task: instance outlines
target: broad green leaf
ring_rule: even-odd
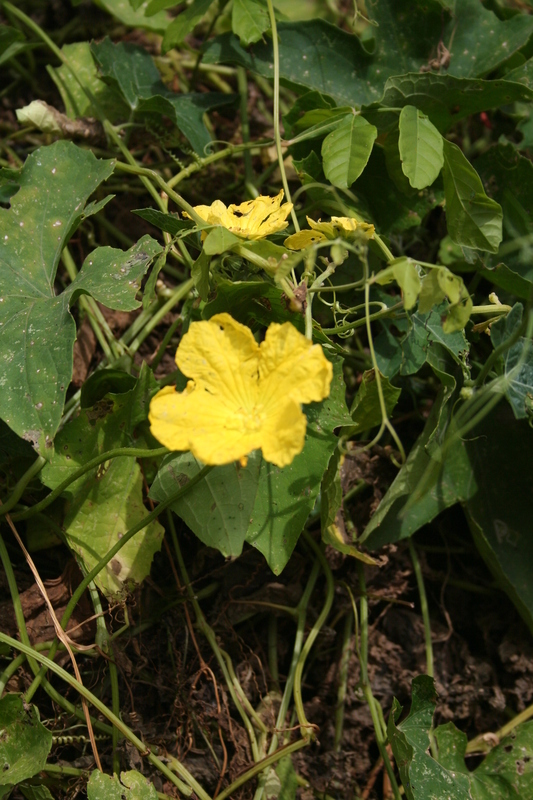
[[[507,379],[506,395],[517,419],[532,418],[533,386],[533,345],[522,335],[515,343],[510,346],[503,356],[504,373]],[[494,347],[498,347],[511,337],[521,325],[523,308],[521,304],[517,303],[505,319],[501,319],[491,326],[491,337]]]
[[[39,773],[45,766],[52,743],[52,734],[40,721],[38,708],[34,705],[26,706],[20,696],[13,694],[9,694],[0,699],[0,796],[3,796],[2,787],[11,787]]]
[[[25,784],[23,783],[18,785],[18,790],[22,792],[22,794],[26,800],[54,800],[53,796],[45,785],[41,784]]]
[[[444,140],[444,168],[443,172],[446,202],[446,214],[448,230],[451,238],[455,243],[477,250],[496,252],[502,239],[502,210],[499,204],[487,197],[479,176],[457,145]]]
[[[239,237],[232,233],[227,228],[220,226],[216,226],[208,233],[203,244],[203,251],[209,256],[221,254],[231,249],[236,245],[240,244],[242,241]]]
[[[203,319],[208,319],[218,313],[222,313],[230,307],[232,316],[238,321],[253,328],[259,325],[267,326],[272,322],[282,323],[289,321],[303,333],[304,327],[303,315],[290,309],[281,289],[271,283],[262,280],[234,282],[219,278],[216,285],[216,297],[205,305],[202,313]]]
[[[517,422],[505,403],[500,403],[487,422],[474,429],[469,436],[476,436],[475,443],[469,441],[467,448],[472,471],[478,488],[476,492],[466,499],[465,508],[474,540],[479,551],[500,587],[507,593],[528,626],[533,632],[533,590],[530,567],[533,557],[533,538],[531,534],[531,479],[530,455],[533,444],[533,432],[525,420]],[[505,468],[499,468],[503,452],[505,456]]]
[[[136,3],[136,9],[131,5],[130,0],[98,0],[98,5],[103,8],[110,14],[125,25],[134,28],[139,28],[148,30],[163,34],[169,23],[169,16],[164,12],[160,12],[154,15],[146,16],[145,13],[150,0],[145,0],[141,3]]]
[[[420,293],[421,283],[416,266],[416,262],[406,257],[401,257],[394,260],[389,267],[379,272],[375,277],[376,282],[380,285],[385,285],[395,280],[402,290],[403,301],[405,309],[409,310],[414,307]]]
[[[142,774],[135,770],[120,773],[120,780],[117,774],[111,776],[103,773],[95,769],[91,774],[87,786],[87,800],[157,800],[157,792],[153,784],[145,778]]]
[[[379,400],[378,387],[374,369],[363,372],[361,383],[357,392],[350,411],[354,423],[350,428],[350,436],[362,433],[380,425],[382,421],[382,415]],[[381,388],[387,413],[389,417],[398,402],[402,389],[392,385],[387,377],[380,374]]]
[[[396,477],[362,535],[361,540],[369,549],[377,549],[385,544],[407,538],[433,519],[443,510],[455,504],[459,498],[458,486],[464,497],[476,490],[468,459],[460,447],[447,452],[444,468],[428,453],[434,441],[442,442],[449,420],[455,386],[454,380],[450,385],[442,387],[435,401],[423,431],[412,448],[405,463]],[[416,503],[409,502],[421,485],[425,490],[418,493]]]
[[[134,209],[132,213],[142,218],[159,229],[169,233],[174,236],[178,235],[186,231],[191,229],[194,225],[193,221],[180,219],[178,215],[174,213],[166,213],[150,208]]]
[[[128,107],[120,93],[113,87],[104,82],[99,75],[91,50],[89,42],[80,42],[64,45],[61,53],[67,58],[72,70],[64,64],[55,69],[49,68],[50,73],[61,95],[67,116],[73,119],[84,117],[93,117],[100,118],[102,114],[111,122],[127,119],[129,114]]]
[[[397,112],[384,113],[385,108],[393,109],[410,105],[415,106],[426,115],[441,133],[445,132],[459,120],[482,111],[500,107],[516,101],[530,103],[533,98],[533,86],[527,87],[516,82],[508,76],[503,80],[489,80],[458,78],[450,74],[440,74],[431,72],[394,75],[386,80],[383,96],[379,102],[363,107],[365,117],[381,130],[396,126],[398,121]]]
[[[467,776],[447,769],[441,765],[428,754],[430,730],[437,697],[432,678],[426,675],[420,675],[412,681],[412,704],[409,714],[404,721],[395,725],[402,708],[394,697],[392,711],[389,717],[387,729],[389,739],[400,774],[406,797],[411,800],[473,800],[469,790],[469,781]]]
[[[270,21],[267,9],[266,4],[260,0],[234,0],[232,10],[232,30],[239,38],[242,45],[246,46],[262,39],[264,33],[270,29]]]
[[[114,458],[108,465],[101,465],[96,476],[90,475],[86,480],[80,479],[80,485],[65,507],[64,530],[67,543],[89,572],[120,538],[132,527],[149,515],[143,503],[143,479],[140,468],[135,459],[127,457]],[[128,542],[95,578],[95,583],[108,596],[120,595],[141,583],[149,573],[153,556],[161,547],[164,530],[157,521],[153,521]]]
[[[287,563],[307,518],[314,505],[322,477],[337,442],[333,429],[350,421],[344,401],[345,386],[341,366],[338,362],[334,368],[334,375],[330,396],[325,401],[304,406],[308,422],[304,449],[289,466],[282,469],[264,461],[259,451],[252,452],[245,469],[236,464],[215,467],[206,478],[171,507],[203,542],[218,549],[226,556],[240,554],[245,540],[262,552],[274,573],[279,574]],[[160,502],[199,471],[202,466],[189,453],[166,458],[151,489],[150,496]]]
[[[456,0],[452,17],[447,24],[442,35],[445,43],[450,42],[451,59],[448,69],[450,74],[463,78],[484,76],[496,69],[527,43],[533,32],[533,17],[523,12],[506,20],[499,19],[494,12],[487,9],[477,0]],[[452,41],[452,30],[455,34]]]
[[[429,358],[436,343],[442,346],[453,358],[457,364],[462,365],[470,347],[462,330],[446,333],[443,328],[442,318],[446,315],[448,308],[447,304],[433,307],[429,312],[423,313],[417,311],[409,316],[410,327],[406,335],[401,341],[403,355],[401,369],[401,375],[410,375],[416,373]]]
[[[445,308],[442,318],[442,329],[445,334],[450,334],[464,329],[472,311],[473,303],[461,277],[454,274],[444,266],[429,270],[422,282],[420,294],[419,309],[420,313],[424,314],[434,307],[440,305],[446,297],[450,303]]]
[[[134,388],[128,391],[117,394],[109,394],[97,402],[90,408],[84,408],[77,417],[66,423],[57,436],[55,452],[41,473],[42,482],[52,490],[90,460],[118,447],[141,447],[145,445],[137,427],[147,419],[149,404],[158,387],[151,370],[144,363]],[[64,494],[72,499],[88,477],[97,478],[99,468],[97,467],[71,484]],[[155,441],[149,437],[149,443]]]
[[[501,204],[503,213],[503,235],[504,239],[501,251],[507,269],[516,273],[515,283],[521,278],[529,282],[528,291],[533,283],[533,222],[531,211],[533,204],[533,165],[530,159],[520,155],[513,145],[497,144],[476,160],[476,166],[482,179],[490,189],[492,196]],[[501,256],[494,256],[487,266],[491,268],[486,274],[498,287],[507,288],[501,281],[514,278],[501,270]],[[519,288],[511,284],[510,289]]]
[[[399,192],[395,183],[388,174],[384,150],[382,146],[375,144],[366,167],[357,182],[357,195],[363,197],[369,209],[372,221],[381,235],[398,232],[421,225],[423,219],[430,210],[442,202],[443,194],[439,179],[431,188],[427,188],[415,193],[414,197],[405,195]]]
[[[104,368],[93,373],[84,383],[81,388],[80,404],[81,408],[91,408],[104,398],[107,393],[119,394],[131,391],[137,383],[136,377],[126,372],[112,368]]]
[[[1,380],[0,414],[10,427],[37,447],[43,455],[49,452],[60,421],[66,392],[72,374],[72,352],[75,336],[75,324],[67,309],[72,290],[56,297],[54,281],[62,250],[84,215],[83,208],[89,196],[113,171],[114,162],[97,160],[92,153],[67,142],[58,142],[48,147],[40,148],[29,156],[20,175],[20,191],[12,197],[11,209],[0,209],[0,227],[2,231],[0,251],[0,300],[2,311],[2,324],[0,328],[0,354],[4,367]],[[118,271],[109,282],[116,286],[128,287]],[[80,289],[83,281],[80,272]],[[99,288],[105,293],[105,285]]]
[[[130,311],[137,308],[142,304],[136,298],[142,278],[151,262],[163,250],[160,244],[146,234],[126,252],[112,247],[99,247],[87,256],[78,275],[63,294],[67,298],[72,302],[81,294],[89,294],[104,305],[117,310]]]
[[[241,553],[253,508],[257,488],[261,459],[261,454],[257,451],[250,455],[247,467],[243,469],[238,463],[213,468],[203,480],[170,507],[181,518],[203,543],[218,550],[226,557],[235,557]],[[150,498],[160,502],[172,494],[200,471],[203,465],[189,452],[178,455],[171,454],[165,458],[150,491]]]
[[[163,53],[167,52],[171,49],[181,44],[185,38],[196,26],[206,14],[214,0],[192,0],[191,4],[178,14],[166,28],[163,39],[162,46]]]
[[[349,115],[337,128],[325,138],[321,150],[324,172],[328,180],[336,186],[343,188],[349,188],[362,173],[369,159],[377,133],[377,129],[360,116]]]
[[[435,181],[443,166],[443,140],[441,135],[425,114],[413,106],[407,105],[401,110],[399,122],[399,147],[403,171],[413,188],[422,189],[430,185]]]
[[[304,407],[308,421],[305,447],[288,467],[281,469],[262,460],[259,478],[259,484],[251,519],[245,540],[262,552],[273,572],[279,575],[288,561],[307,518],[313,507],[319,490],[322,477],[326,470],[331,456],[337,446],[337,439],[332,430],[349,422],[345,399],[346,390],[341,364],[338,359],[334,364],[334,374],[329,397],[321,403],[314,403]]]
[[[506,800],[520,800],[530,796],[533,785],[533,722],[527,722],[520,724],[493,748],[482,763],[473,772],[468,769],[465,762],[467,737],[450,722],[436,728],[432,733],[438,754],[435,760],[428,753],[429,738],[437,697],[432,678],[423,674],[412,681],[412,702],[409,714],[400,724],[395,725],[402,708],[394,697],[392,710],[388,723],[388,735],[408,800]]]
[[[400,157],[399,146],[399,129],[396,127],[387,133],[383,145],[383,150],[385,157],[387,171],[398,190],[407,196],[414,198],[417,194],[417,190],[412,187],[403,170],[403,164]]]
[[[204,113],[210,109],[234,102],[234,96],[215,92],[197,93],[174,93],[165,87],[152,57],[144,48],[128,43],[113,44],[107,37],[101,42],[91,44],[91,50],[99,66],[103,79],[117,89],[128,104],[131,110],[143,116],[156,114],[159,118],[164,114],[170,118],[188,139],[196,151],[203,154],[205,146],[210,143],[211,137],[203,120]]]
[[[333,99],[324,95],[317,91],[308,91],[296,99],[287,113],[282,118],[285,138],[291,138],[293,134],[298,133],[310,126],[322,121],[337,110],[335,103]]]

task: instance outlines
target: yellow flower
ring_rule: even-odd
[[[218,465],[240,460],[245,466],[247,454],[260,447],[264,458],[280,467],[287,466],[304,447],[306,418],[301,409],[301,403],[319,402],[329,395],[333,367],[325,356],[320,345],[313,345],[291,323],[271,324],[262,343],[258,346],[249,328],[237,322],[228,313],[220,313],[207,321],[193,322],[181,341],[176,354],[176,365],[190,379],[185,390],[179,394],[174,387],[164,387],[151,401],[149,417],[152,435],[171,450],[191,451],[203,464]]]
[[[375,229],[374,225],[356,220],[352,218],[333,216],[330,222],[316,222],[307,216],[307,220],[311,230],[303,230],[288,237],[284,243],[285,247],[292,250],[300,250],[317,243],[338,238],[351,239],[361,235],[368,239],[374,238]]]
[[[252,240],[262,239],[271,234],[284,230],[288,225],[286,219],[293,206],[292,202],[281,205],[284,194],[282,189],[276,197],[259,196],[253,200],[247,201],[238,205],[230,204],[228,208],[219,200],[214,201],[211,206],[201,205],[193,207],[199,216],[209,224],[223,226],[239,237]],[[191,218],[185,211],[183,216]]]

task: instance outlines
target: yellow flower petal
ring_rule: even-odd
[[[289,397],[299,403],[317,402],[328,396],[333,372],[331,363],[327,360],[320,345],[314,345],[306,338],[290,323],[279,324],[271,323],[260,348],[259,363],[259,372],[262,391],[261,398],[265,405],[270,407],[270,403],[278,403]]]
[[[238,205],[233,203],[228,207],[218,199],[210,206],[201,205],[194,207],[199,216],[209,224],[223,226],[239,237],[254,240],[264,238],[270,234],[284,230],[288,225],[286,219],[293,206],[291,202],[281,205],[284,194],[283,190],[275,197],[259,196],[253,200],[246,201]],[[185,217],[190,217],[184,212]]]
[[[322,241],[325,241],[327,237],[322,233],[309,230],[304,230],[291,235],[283,242],[285,247],[292,250],[300,250]]]
[[[191,378],[185,391],[180,393],[168,387],[160,391],[151,402],[149,418],[153,435],[170,449],[189,450],[205,464],[224,464],[239,460],[242,464],[253,449],[262,448],[265,459],[280,466],[286,466],[304,448],[306,421],[300,403],[323,400],[329,393],[333,370],[319,345],[313,345],[289,323],[270,325],[263,344],[257,345],[251,331],[225,313],[214,316],[210,321],[193,322],[181,342],[176,355],[176,363],[185,375]]]
[[[346,239],[352,239],[362,235],[368,239],[373,238],[376,230],[372,224],[361,222],[353,218],[341,217],[337,217],[333,216],[330,222],[315,221],[308,217],[306,217],[311,230],[304,230],[290,236],[285,240],[284,245],[289,249],[296,250],[300,250],[318,242],[335,239],[340,237]]]

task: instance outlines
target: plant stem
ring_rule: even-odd
[[[430,619],[426,592],[420,563],[412,537],[409,537],[409,549],[418,588],[420,600],[422,616],[424,627],[426,658],[426,672],[428,676],[434,677],[434,660],[432,642],[431,622]]]

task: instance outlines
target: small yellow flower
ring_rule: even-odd
[[[253,200],[247,201],[238,205],[230,204],[228,208],[219,200],[214,201],[211,206],[201,205],[193,207],[199,216],[209,224],[223,226],[236,235],[245,239],[256,240],[264,238],[269,235],[284,230],[288,225],[286,219],[293,207],[292,202],[281,205],[284,194],[282,189],[276,197],[259,196]],[[185,217],[190,217],[184,212]]]
[[[239,460],[245,466],[247,454],[261,447],[264,459],[280,467],[287,466],[304,447],[306,420],[300,404],[320,401],[329,395],[333,367],[325,356],[320,345],[313,345],[291,323],[271,324],[262,343],[258,346],[249,328],[237,322],[228,313],[220,313],[207,321],[193,322],[181,341],[176,354],[176,365],[190,379],[185,390],[179,394],[174,387],[164,387],[151,401],[149,417],[152,435],[171,450],[190,451],[204,464],[219,465]]]
[[[284,243],[285,247],[292,250],[300,250],[317,243],[338,238],[351,239],[361,235],[368,239],[374,238],[375,229],[374,225],[356,220],[352,218],[333,216],[330,222],[316,222],[307,216],[307,220],[311,230],[303,230],[288,237]]]

